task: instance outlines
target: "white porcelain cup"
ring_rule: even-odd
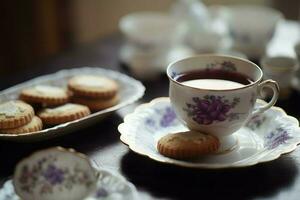
[[[300,65],[300,41],[298,41],[295,46],[294,49],[297,57],[298,65]],[[297,79],[300,79],[300,68],[298,68],[298,70],[296,74]]]
[[[291,57],[283,56],[278,56],[270,57],[266,56],[261,59],[260,64],[263,70],[264,74],[264,79],[272,79],[276,81],[279,84],[280,88],[280,93],[279,98],[284,99],[288,98],[290,94],[291,90],[291,82],[295,74],[295,73],[298,68],[297,60]]]
[[[159,12],[142,11],[138,12],[131,13],[122,17],[119,22],[119,28],[129,42],[142,46],[145,48],[154,48],[158,46],[160,48],[163,46],[169,46],[182,41],[187,29],[186,25],[167,13]]]
[[[252,58],[256,58],[264,55],[265,51],[267,45],[274,35],[276,26],[280,20],[284,17],[280,12],[274,9],[268,7],[248,5],[238,5],[236,6],[232,6],[228,8],[228,22],[229,32],[232,38],[233,42],[233,49],[245,53],[248,57]]]
[[[169,65],[167,69],[167,75],[170,81],[169,94],[172,106],[180,119],[189,129],[217,136],[221,142],[221,148],[224,150],[231,148],[237,142],[232,134],[243,126],[249,116],[263,112],[273,106],[278,98],[279,88],[276,82],[272,80],[266,80],[262,82],[263,74],[262,70],[255,64],[247,60],[234,57],[210,54],[191,57],[174,62]],[[242,85],[237,88],[229,89],[206,89],[188,86],[177,80],[182,74],[191,73],[200,70],[214,70],[235,72],[248,76],[252,81],[250,84]],[[265,87],[270,88],[273,92],[273,96],[270,102],[254,110],[255,103],[258,96]]]

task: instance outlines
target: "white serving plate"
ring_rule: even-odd
[[[143,96],[145,89],[143,85],[138,81],[124,74],[114,71],[106,69],[95,67],[85,67],[81,68],[78,68],[62,70],[53,74],[41,76],[17,85],[0,92],[0,102],[4,102],[10,100],[19,98],[18,96],[22,89],[30,87],[41,84],[44,85],[51,85],[55,86],[66,87],[68,79],[74,76],[83,74],[102,75],[117,81],[120,87],[120,100],[118,104],[112,107],[99,111],[80,119],[65,123],[49,128],[40,131],[28,133],[20,134],[0,134],[0,139],[7,140],[26,142],[41,140],[52,138],[66,134],[88,126],[100,120],[106,116],[110,113],[119,109],[136,101]]]
[[[243,167],[250,166],[260,163],[270,161],[276,159],[281,155],[295,150],[300,141],[300,130],[298,120],[293,117],[287,115],[284,110],[278,107],[273,107],[262,114],[252,117],[241,129],[233,134],[238,140],[238,147],[231,151],[225,153],[203,156],[193,160],[178,160],[166,157],[160,154],[157,150],[157,142],[163,136],[169,133],[173,133],[187,130],[187,128],[180,122],[171,106],[169,98],[157,98],[150,102],[137,107],[135,111],[124,118],[124,123],[120,124],[118,128],[121,135],[120,139],[133,151],[137,153],[148,157],[151,159],[164,163],[186,167],[199,168],[208,168],[212,169],[223,168]],[[258,100],[255,105],[264,104],[263,100]]]

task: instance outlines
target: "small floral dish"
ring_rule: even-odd
[[[60,147],[56,147],[36,152],[27,158],[23,159],[16,167],[13,178],[13,182],[16,193],[23,199],[55,200],[54,199],[66,200],[70,199],[77,200],[81,200],[87,196],[95,189],[97,177],[93,167],[87,158],[83,154],[75,153],[73,149],[68,150]]]
[[[233,150],[212,155],[203,156],[193,160],[178,160],[166,157],[160,154],[156,148],[158,140],[163,136],[169,133],[173,133],[187,130],[187,128],[180,122],[170,104],[170,99],[166,97],[162,97],[137,107],[135,111],[124,118],[124,123],[120,124],[118,129],[121,134],[120,140],[128,145],[130,149],[137,153],[148,157],[154,160],[161,162],[185,167],[198,168],[209,168],[214,169],[221,168],[242,167],[251,166],[256,164],[273,160],[277,158],[282,154],[295,150],[300,141],[300,130],[298,121],[294,117],[288,116],[280,107],[273,107],[261,114],[252,116],[243,127],[232,135],[237,138],[238,143]],[[267,103],[259,99],[256,103],[256,107]]]
[[[0,103],[11,100],[17,99],[22,89],[32,87],[38,85],[48,85],[62,87],[66,87],[68,80],[72,77],[77,75],[88,74],[98,75],[105,76],[114,80],[118,83],[120,87],[120,91],[119,93],[120,99],[118,104],[109,108],[99,111],[80,119],[65,123],[49,128],[40,131],[28,133],[18,134],[0,134],[0,139],[7,140],[24,142],[28,142],[48,139],[63,135],[88,126],[102,119],[110,113],[115,111],[136,101],[143,96],[145,89],[141,82],[134,79],[124,74],[118,72],[97,67],[84,67],[82,68],[76,68],[72,69],[62,70],[56,73],[47,75],[41,76],[20,84],[12,87],[0,92]]]
[[[8,180],[0,191],[0,200],[7,200],[33,199],[44,200],[100,200],[108,200],[123,199],[127,200],[135,199],[137,196],[135,187],[131,183],[127,182],[124,178],[109,171],[104,169],[95,169],[84,155],[76,152],[72,149],[65,149],[60,147],[56,147],[37,152],[20,162],[17,166],[14,175],[13,180]]]

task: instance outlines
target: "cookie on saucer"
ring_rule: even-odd
[[[102,76],[90,75],[80,75],[74,77],[69,80],[68,85],[69,90],[75,95],[73,96],[79,96],[93,98],[109,99],[115,96],[118,90],[118,84],[113,80]]]
[[[44,124],[49,125],[56,125],[68,122],[82,118],[90,114],[90,111],[88,107],[83,105],[82,105],[70,103],[54,108],[48,108],[41,110],[38,114],[38,115],[42,120]]]
[[[34,132],[42,130],[43,125],[41,119],[36,116],[35,115],[29,123],[22,126],[16,128],[4,129],[0,130],[0,133],[9,134],[16,134],[27,133]]]
[[[69,98],[69,96],[66,90],[62,88],[53,86],[45,85],[38,85],[33,87],[22,90],[20,94],[20,99],[30,104],[40,104],[50,106],[55,106],[64,104],[68,102]]]
[[[24,125],[29,123],[32,119],[34,115],[34,109],[28,104],[18,100],[16,101],[10,101],[0,104],[0,129],[5,129],[16,128]]]
[[[196,158],[202,155],[213,153],[217,151],[220,145],[219,140],[215,137],[211,135],[207,135],[199,132],[193,131],[187,131],[185,132],[180,132],[173,134],[169,134],[164,136],[158,141],[157,148],[159,152],[163,155],[171,158],[180,159],[187,159]]]

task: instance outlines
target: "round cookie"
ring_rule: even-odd
[[[0,129],[7,129],[19,127],[29,123],[32,119],[34,115],[34,110],[30,105],[25,103],[21,101],[10,101],[0,104]]]
[[[39,111],[38,115],[42,120],[44,124],[50,125],[54,125],[61,124],[67,122],[68,122],[82,118],[90,114],[90,112],[89,108],[83,105],[69,103],[55,108],[51,108],[43,109],[40,113]]]
[[[20,94],[20,99],[28,103],[33,104],[37,103],[38,104],[43,104],[49,106],[54,106],[61,105],[67,103],[69,99],[69,95],[65,89],[53,86],[45,85],[38,85],[33,87],[22,90]]]
[[[84,105],[88,107],[92,111],[99,111],[113,106],[117,104],[119,100],[119,96],[117,95],[115,95],[115,96],[109,99],[94,99],[81,97],[73,96],[72,98],[72,102]]]
[[[36,116],[34,116],[31,121],[27,124],[16,128],[6,129],[4,129],[0,130],[0,133],[9,134],[16,134],[27,133],[34,132],[42,130],[42,126],[43,127],[41,119]]]
[[[182,159],[195,158],[201,155],[212,153],[217,151],[220,145],[219,140],[215,137],[211,135],[207,135],[194,131],[188,131],[186,132],[181,132],[173,134],[169,134],[163,137],[158,141],[157,148],[160,153],[165,156],[177,159]]]
[[[74,77],[69,80],[68,85],[69,90],[73,92],[75,96],[80,96],[94,98],[110,98],[117,94],[118,89],[118,85],[114,80],[104,77],[100,76],[88,75],[80,75]]]

